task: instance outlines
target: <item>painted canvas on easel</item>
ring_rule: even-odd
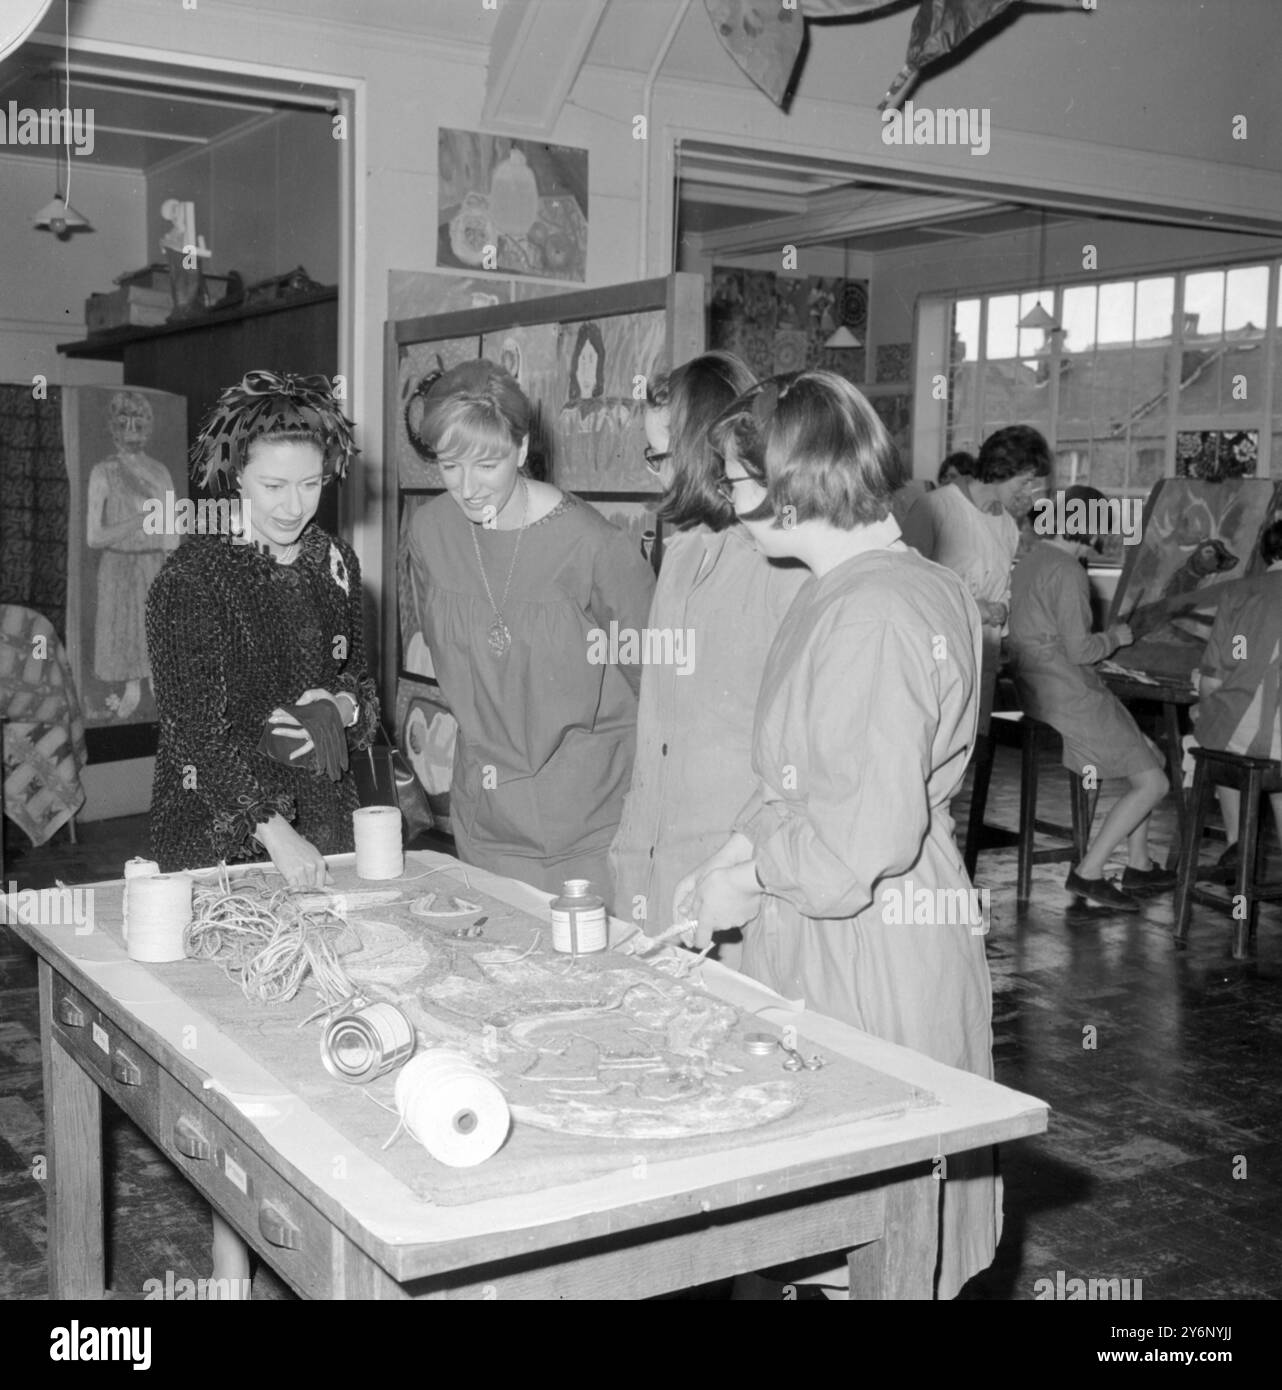
[[[424,396],[436,372],[448,370],[462,362],[476,359],[480,354],[479,335],[464,338],[405,345],[400,349],[398,371],[398,395],[399,407],[394,435],[396,463],[401,486],[409,488],[442,487],[442,478],[421,432]]]
[[[1282,482],[1231,476],[1220,481],[1191,478],[1164,479],[1155,486],[1145,505],[1141,541],[1129,549],[1110,613],[1110,622],[1127,621],[1136,633],[1136,643],[1114,654],[1115,663],[1157,675],[1185,678],[1199,662],[1224,587],[1254,575],[1259,570],[1258,539],[1265,525],[1282,511]]]
[[[558,334],[557,325],[549,323],[513,327],[482,336],[480,356],[502,366],[514,377],[529,400],[533,411],[526,468],[530,476],[540,480],[551,478],[556,470],[556,431],[549,417],[555,413],[553,404],[557,387],[557,370]]]
[[[403,678],[397,685],[395,713],[396,741],[426,793],[436,827],[446,833],[452,833],[449,817],[449,799],[458,726],[442,699],[439,690]]]
[[[637,396],[637,382],[662,370],[665,329],[665,313],[657,311],[560,324],[558,332],[556,376],[549,419],[555,436],[555,465],[551,481],[562,488],[617,491],[658,491],[657,481],[644,465],[645,440],[641,420],[645,395]]]
[[[397,671],[437,683],[434,660],[422,630],[420,615],[424,610],[426,595],[417,592],[411,563],[410,538],[414,519],[420,509],[442,494],[430,495],[403,495],[397,557],[397,593],[400,624],[400,657]]]
[[[467,272],[537,277],[582,283],[587,279],[588,203],[588,151],[582,149],[441,127],[438,139],[438,266]]]
[[[167,556],[180,543],[178,501],[187,498],[187,401],[182,396],[134,387],[78,386],[63,389],[63,424],[70,495],[67,647],[87,728],[154,722],[157,717],[146,641],[145,608],[148,591]]]

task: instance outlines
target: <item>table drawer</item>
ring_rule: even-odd
[[[255,1249],[299,1292],[313,1298],[333,1297],[332,1260],[332,1228],[326,1218],[200,1102],[166,1073],[161,1076],[158,1140],[163,1150]]]
[[[97,1084],[146,1132],[153,1132],[159,1109],[160,1069],[153,1059],[87,998],[55,973],[52,996],[54,1033],[61,1044],[94,1078]]]

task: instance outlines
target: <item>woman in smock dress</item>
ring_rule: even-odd
[[[646,664],[642,673],[636,759],[621,822],[610,854],[616,912],[653,932],[666,927],[676,882],[723,843],[755,783],[751,767],[752,721],[763,665],[778,626],[808,572],[801,565],[768,561],[736,519],[725,489],[722,460],[709,446],[708,431],[719,415],[754,383],[748,368],[730,354],[715,352],[699,357],[650,383],[644,420],[647,463],[665,485],[659,516],[675,531],[665,533],[664,557],[648,621],[652,631],[680,634],[682,661]],[[732,942],[721,942],[721,958],[738,957]]]
[[[589,878],[602,894],[609,891],[608,851],[619,821],[634,756],[640,664],[619,664],[618,634],[643,629],[653,590],[654,574],[626,536],[586,504],[522,473],[529,440],[530,406],[513,377],[484,359],[446,371],[426,394],[423,428],[449,493],[421,508],[412,521],[408,560],[418,624],[432,653],[437,679],[458,725],[450,816],[462,860],[553,892],[568,878]]]
[[[726,845],[678,885],[673,911],[698,919],[697,941],[730,924],[746,924],[742,970],[808,1007],[946,1063],[991,1078],[991,990],[982,923],[952,909],[971,889],[953,835],[949,800],[957,793],[975,739],[981,623],[974,602],[957,576],[904,545],[888,509],[896,468],[892,446],[878,418],[849,382],[817,370],[748,398],[713,436],[724,452],[737,512],[764,553],[796,556],[812,571],[781,626],[764,669],[754,726],[753,767],[759,784]],[[987,1149],[949,1159],[936,1284],[939,1297],[953,1297],[967,1279],[991,1263],[1001,1227],[1000,1190]],[[916,907],[921,889],[939,906],[928,923]]]
[[[1065,767],[1095,784],[1111,778],[1127,779],[1128,788],[1109,809],[1080,862],[1071,868],[1064,886],[1077,897],[1118,911],[1139,911],[1138,897],[1172,888],[1176,875],[1153,864],[1148,847],[1149,816],[1169,788],[1159,757],[1116,696],[1108,690],[1094,666],[1133,637],[1125,623],[1095,635],[1092,630],[1088,577],[1078,560],[1078,539],[1059,536],[1035,542],[1016,566],[1012,580],[1009,655],[1023,713],[1053,727],[1062,736]],[[1128,863],[1119,888],[1104,878],[1105,863],[1124,838],[1127,842]],[[1066,490],[1065,502],[1104,500],[1097,490],[1080,485]]]

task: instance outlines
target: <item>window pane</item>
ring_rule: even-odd
[[[1140,281],[1137,287],[1135,337],[1138,342],[1154,340],[1170,341],[1174,308],[1174,277],[1164,277]]]
[[[1056,449],[1056,458],[1054,474],[1054,483],[1057,488],[1065,488],[1087,480],[1089,471],[1089,441],[1065,442],[1061,440]]]
[[[1068,287],[1064,290],[1061,323],[1065,331],[1064,344],[1066,350],[1080,353],[1090,348],[1095,343],[1095,328],[1097,289],[1094,285]]]
[[[1235,267],[1228,271],[1224,315],[1224,327],[1227,334],[1253,326],[1258,331],[1267,321],[1268,270],[1266,266]]]
[[[1018,295],[1004,295],[991,298],[988,302],[988,313],[986,355],[991,360],[1013,357],[1018,350],[1017,340],[1018,336],[1017,321],[1020,315]]]
[[[1218,337],[1222,331],[1224,306],[1224,271],[1213,271],[1186,275],[1184,301],[1184,327],[1186,341],[1193,338]]]
[[[1145,495],[1157,481],[1166,475],[1164,441],[1154,444],[1151,440],[1133,441],[1130,480],[1132,485],[1143,491]]]
[[[978,360],[979,346],[980,301],[976,299],[956,302],[954,318],[954,351],[960,360],[973,361]]]
[[[1092,449],[1090,479],[1093,486],[1102,489],[1120,489],[1126,485],[1128,466],[1129,447],[1124,440],[1097,441]]]
[[[1135,281],[1108,283],[1099,287],[1098,340],[1101,344],[1131,344],[1134,334]]]

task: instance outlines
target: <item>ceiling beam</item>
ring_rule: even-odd
[[[925,224],[931,225],[995,210],[993,201],[970,198],[874,194],[853,198],[849,190],[836,190],[811,197],[804,213],[704,234],[704,250],[717,254],[753,254],[776,250],[783,245],[808,245],[852,238],[871,233]]]
[[[483,127],[505,129],[524,136],[550,135],[583,63],[609,0],[578,0],[572,5],[560,0],[527,0],[521,5],[503,6],[492,37],[487,75],[487,92],[481,120]]]

